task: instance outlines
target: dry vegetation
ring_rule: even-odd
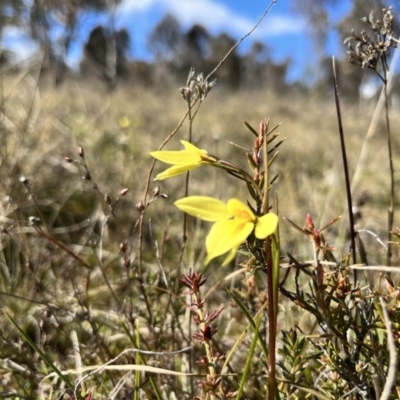
[[[183,216],[172,204],[184,195],[184,175],[151,185],[150,192],[158,186],[166,198],[157,198],[144,213],[143,263],[138,263],[140,203],[152,161],[148,153],[157,149],[184,116],[187,106],[176,88],[119,87],[110,93],[102,86],[71,79],[58,88],[37,82],[37,73],[34,69],[17,74],[5,73],[0,83],[2,103],[0,180],[1,184],[0,224],[2,228],[0,266],[1,329],[0,334],[0,395],[11,398],[146,398],[183,399],[214,394],[204,385],[206,369],[196,363],[205,353],[201,345],[191,337],[196,328],[184,303],[191,298],[185,294],[177,279],[193,270],[208,278],[202,294],[208,310],[224,307],[215,324],[220,328],[213,338],[214,351],[228,355],[240,335],[244,334],[216,394],[224,399],[222,388],[236,395],[254,336],[244,313],[224,289],[230,289],[253,318],[265,303],[265,274],[260,270],[245,281],[243,272],[227,277],[239,268],[239,261],[222,269],[219,260],[203,267],[205,237],[208,231],[208,224],[190,219],[186,250],[181,254]],[[278,387],[282,398],[339,398],[354,388],[355,398],[374,398],[385,382],[388,364],[383,314],[378,298],[380,288],[364,286],[368,280],[359,271],[360,290],[352,293],[345,189],[334,99],[323,100],[315,94],[288,93],[285,97],[265,89],[257,91],[228,92],[216,86],[204,101],[193,122],[193,143],[246,169],[247,161],[241,146],[252,150],[254,138],[242,121],[256,127],[263,118],[270,117],[272,126],[280,122],[280,138],[286,137],[270,173],[278,176],[271,193],[279,199],[279,213],[303,228],[309,212],[317,228],[342,214],[343,218],[324,231],[337,260],[324,250],[320,260],[330,259],[335,267],[324,265],[324,291],[337,300],[324,306],[307,299],[324,317],[331,312],[332,339],[323,339],[320,321],[299,299],[280,296],[277,345],[288,372],[278,368]],[[387,206],[389,202],[389,182],[385,128],[382,120],[368,143],[369,152],[353,196],[369,193],[357,227],[373,232],[385,242],[387,235]],[[191,172],[189,194],[207,195],[226,200],[232,197],[250,200],[245,185],[219,169],[206,166]],[[351,176],[356,169],[375,106],[342,103],[343,117]],[[314,258],[313,242],[280,218],[281,276],[285,276],[289,262],[287,251],[301,263]],[[267,365],[261,349],[256,348],[242,398],[265,398]],[[360,232],[371,266],[385,263],[386,251],[371,233]],[[348,331],[349,343],[345,345],[334,334],[345,323],[359,325],[360,317],[370,322],[363,337]],[[339,375],[338,366],[359,345],[363,347],[352,372],[359,377]],[[312,271],[318,266],[291,267],[309,271],[300,276],[302,290],[312,295],[316,276]],[[131,371],[132,364],[185,373],[204,374],[196,377]],[[397,292],[382,278],[390,309],[392,321],[397,322]],[[187,120],[166,148],[181,149],[180,140],[188,138],[189,125]],[[83,366],[101,366],[118,356],[116,370],[80,371]],[[400,169],[400,139],[393,135],[394,171]],[[295,272],[291,272],[286,282],[287,290],[295,291]],[[77,369],[74,374],[57,377],[55,367],[62,371]],[[265,315],[259,328],[265,342],[267,319]],[[397,131],[399,115],[391,117],[393,133]],[[398,251],[395,247],[391,264],[398,265]],[[154,175],[165,167],[157,162]],[[151,352],[147,355],[134,352],[135,348]],[[192,351],[170,354],[190,346]],[[65,156],[80,163],[65,161]]]

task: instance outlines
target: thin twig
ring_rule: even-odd
[[[230,55],[246,38],[252,34],[254,30],[258,27],[267,14],[269,13],[272,8],[277,2],[279,0],[273,0],[269,5],[263,14],[259,19],[252,29],[237,42],[235,44],[227,53],[223,58],[211,72],[209,73],[205,79],[206,81],[217,71]]]
[[[387,265],[390,266],[391,264],[391,255],[392,243],[391,245],[394,216],[395,194],[395,188],[394,171],[392,151],[390,124],[389,114],[388,93],[387,70],[387,63],[384,54],[381,59],[384,73],[384,88],[385,110],[385,118],[387,133],[387,141],[389,164],[390,186],[390,201],[388,211],[388,236],[387,259]]]
[[[193,120],[192,115],[192,107],[190,98],[189,97],[187,101],[188,113],[189,124],[188,141],[190,143],[192,143]],[[186,248],[187,234],[187,225],[188,217],[187,213],[184,213],[183,222],[183,229],[182,240],[183,240],[181,252],[181,257],[183,257],[185,246]],[[186,174],[185,185],[185,193],[184,197],[188,197],[189,193],[189,191],[190,171],[189,170]]]

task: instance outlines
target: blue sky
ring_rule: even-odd
[[[198,23],[202,25],[212,34],[226,32],[236,39],[242,37],[253,27],[270,3],[271,0],[122,0],[116,11],[115,22],[118,28],[123,27],[127,28],[131,35],[132,40],[131,57],[148,60],[150,56],[146,47],[147,36],[166,13],[171,13],[176,17],[184,29],[190,28],[193,24]],[[245,52],[254,40],[261,41],[267,45],[272,59],[278,62],[290,58],[292,62],[289,72],[288,80],[306,79],[315,59],[310,58],[312,43],[308,35],[306,21],[291,9],[291,2],[299,0],[278,0],[256,31],[241,46],[240,51]],[[77,67],[82,53],[82,47],[86,40],[91,29],[101,23],[107,24],[109,16],[90,13],[86,13],[79,16],[79,28],[67,60],[71,66]],[[27,40],[24,32],[18,29],[13,28],[6,30],[3,40],[4,45],[18,54],[18,60],[29,56],[37,48],[35,44]],[[326,50],[327,54],[342,58],[346,49],[340,43],[337,37],[331,31]],[[349,0],[340,0],[333,13],[333,17],[338,19],[349,10]],[[61,28],[55,22],[52,35],[55,39]]]

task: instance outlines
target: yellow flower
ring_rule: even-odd
[[[179,151],[159,151],[151,152],[150,155],[159,160],[168,164],[174,165],[156,176],[155,180],[161,180],[178,175],[198,167],[202,165],[215,163],[218,160],[213,156],[209,155],[206,150],[200,149],[186,141],[182,140],[181,142],[185,148],[185,150]]]
[[[215,222],[212,227],[206,239],[207,263],[212,259],[226,253],[229,253],[223,263],[224,266],[234,257],[239,247],[253,231],[257,239],[264,239],[274,233],[278,224],[278,216],[273,213],[269,213],[261,217],[256,217],[251,209],[245,204],[239,200],[235,199],[230,199],[227,204],[219,200],[213,198],[201,196],[191,196],[179,200],[174,203],[179,209],[191,215],[207,221]]]
[[[130,126],[131,122],[130,119],[125,116],[124,116],[119,119],[119,123],[122,128],[126,128]]]

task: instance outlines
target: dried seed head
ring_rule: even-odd
[[[193,68],[192,68],[189,73],[187,81],[187,86],[180,88],[180,92],[182,96],[185,101],[190,102],[196,98],[200,98],[200,101],[204,100],[207,95],[215,84],[217,82],[214,80],[209,82],[205,79],[203,74],[201,73],[194,77],[195,72]]]
[[[119,192],[119,195],[120,197],[126,195],[126,193],[127,193],[129,189],[127,188],[123,188],[125,189],[121,189]]]
[[[111,205],[111,201],[112,203],[110,196],[107,194],[105,194],[104,198],[106,203],[109,205]]]
[[[391,8],[386,9],[382,9],[383,21],[375,20],[373,12],[370,13],[368,17],[361,18],[361,21],[369,25],[371,33],[374,38],[371,38],[364,30],[360,32],[359,36],[354,33],[354,30],[352,30],[351,36],[345,39],[344,44],[348,43],[349,52],[348,53],[350,62],[363,68],[367,67],[371,69],[376,70],[378,62],[381,58],[388,54],[390,48],[394,48],[397,47],[397,43],[393,38],[393,23],[392,25],[393,16],[391,12]],[[354,48],[352,45],[354,42]]]

